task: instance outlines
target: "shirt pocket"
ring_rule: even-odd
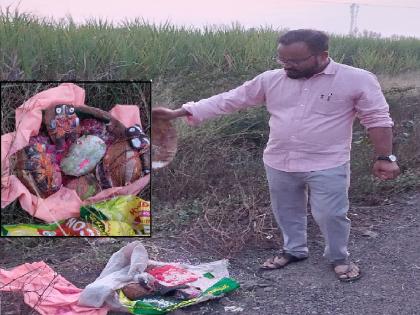
[[[343,98],[335,98],[330,100],[324,99],[320,99],[315,102],[312,108],[312,112],[323,115],[328,115],[326,116],[333,115],[343,113],[347,110],[349,105],[349,101]]]

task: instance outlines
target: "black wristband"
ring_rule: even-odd
[[[396,162],[397,160],[396,156],[391,154],[392,155],[384,156],[381,155],[376,158],[376,160],[381,160],[391,162]]]

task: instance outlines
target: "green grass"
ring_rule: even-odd
[[[236,24],[226,27],[207,28],[203,30],[175,26],[170,24],[150,24],[139,19],[116,26],[100,20],[90,20],[79,26],[70,19],[58,21],[39,18],[25,13],[3,10],[0,15],[0,78],[5,79],[117,79],[153,79],[153,103],[176,108],[184,102],[198,100],[235,87],[265,70],[279,67],[273,59],[278,35],[283,32],[267,27],[248,29]],[[226,220],[237,220],[227,214],[246,213],[249,227],[256,222],[265,226],[272,226],[254,219],[260,210],[270,206],[262,159],[262,151],[268,137],[267,113],[262,107],[212,121],[199,128],[191,128],[179,123],[179,152],[170,167],[153,173],[152,200],[154,231],[162,230],[181,231],[209,210],[218,209]],[[359,125],[355,125],[352,158],[352,183],[350,196],[353,203],[380,204],[406,191],[418,189],[420,180],[420,149],[418,141],[420,137],[420,93],[418,76],[420,72],[420,40],[415,38],[381,38],[365,36],[355,37],[331,35],[330,54],[336,61],[370,70],[380,77],[395,123],[395,152],[399,158],[403,173],[399,179],[385,183],[374,180],[370,174],[372,151],[364,131]],[[4,115],[10,118],[13,114],[5,110]]]
[[[178,152],[173,162],[167,168],[153,172],[153,184],[152,195],[154,231],[173,234],[188,230],[187,236],[200,238],[196,242],[197,247],[223,247],[227,251],[241,249],[247,242],[258,241],[273,233],[271,227],[276,226],[270,212],[270,202],[262,159],[262,153],[268,138],[268,116],[265,108],[255,108],[207,122],[199,128],[192,128],[182,124],[178,124],[179,141]],[[373,149],[368,140],[367,133],[359,123],[355,124],[354,129],[351,162],[351,184],[349,193],[352,206],[367,206],[387,204],[407,193],[412,193],[420,190],[420,115],[420,88],[409,92],[398,92],[394,89],[385,92],[395,124],[394,129],[394,152],[398,157],[402,173],[397,179],[389,181],[379,181],[370,174],[373,163]],[[231,88],[235,83],[225,83],[225,79],[214,79],[217,92]],[[204,93],[197,82],[197,94]],[[238,216],[246,217],[239,220]]]
[[[71,19],[55,21],[3,8],[0,14],[0,40],[2,47],[0,54],[1,79],[129,79],[133,78],[154,79],[172,77],[180,72],[187,74],[192,72],[204,74],[216,70],[225,73],[253,73],[276,67],[274,59],[276,42],[279,33],[274,29],[267,27],[248,29],[236,24],[229,27],[206,28],[202,30],[175,26],[170,24],[150,24],[139,19],[123,23],[117,27],[102,20],[90,20],[78,27]],[[402,71],[420,69],[420,40],[412,38],[386,39],[366,37],[351,38],[344,36],[331,36],[331,56],[338,61],[357,66],[379,73],[395,74]]]

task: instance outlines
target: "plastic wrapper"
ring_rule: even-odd
[[[164,266],[156,267],[152,269],[148,270],[148,273],[152,275],[157,281],[163,285],[170,286],[175,286],[180,285],[194,281],[198,279],[197,275],[185,269],[176,266],[170,265],[166,265]]]
[[[127,223],[115,221],[96,221],[95,223],[91,223],[75,218],[70,218],[57,223],[47,224],[28,224],[6,225],[1,226],[1,236],[135,236],[136,234],[134,230]]]
[[[183,307],[200,303],[212,299],[218,298],[239,288],[239,284],[232,278],[225,277],[219,280],[196,298],[183,299],[176,295],[166,296],[159,296],[159,295],[148,297],[134,301],[127,298],[124,294],[122,290],[119,290],[119,301],[131,314],[144,315],[158,315],[167,313]]]
[[[113,198],[112,199],[90,205],[82,206],[80,210],[80,217],[89,222],[94,222],[102,220],[107,221],[107,220],[123,222],[130,225],[138,234],[145,235],[150,235],[150,202],[133,195],[126,195]]]

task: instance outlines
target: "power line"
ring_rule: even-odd
[[[420,9],[420,6],[406,6],[387,4],[374,4],[363,2],[356,1],[348,2],[329,1],[325,0],[298,0],[296,1],[306,2],[310,2],[314,3],[315,2],[319,3],[332,4],[341,4],[350,5],[354,3],[360,5],[366,6],[381,7],[403,8],[412,9]]]
[[[350,24],[350,29],[349,33],[352,37],[352,35],[356,35],[357,31],[357,20],[359,9],[359,4],[353,3],[350,6],[350,17],[351,15]]]

